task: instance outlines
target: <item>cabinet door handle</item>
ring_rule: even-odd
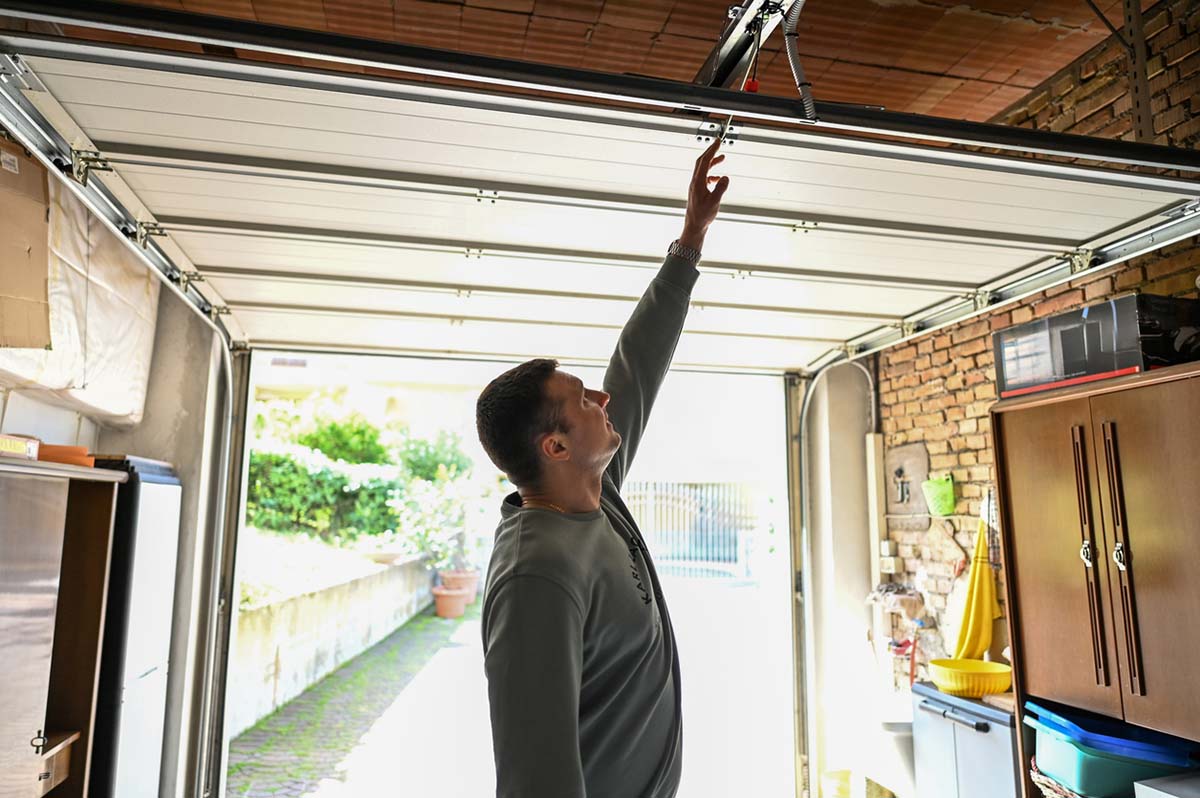
[[[956,713],[953,708],[941,705],[927,699],[921,702],[918,706],[920,710],[946,719],[957,724],[962,725],[980,733],[988,733],[991,725],[987,722],[964,717]]]
[[[1136,609],[1132,567],[1123,492],[1123,488],[1115,421],[1103,422],[1102,429],[1105,452],[1108,488],[1112,509],[1112,515],[1116,542],[1111,556],[1117,568],[1122,608],[1122,625],[1126,646],[1130,694],[1137,696],[1145,696],[1140,639]]]
[[[1112,558],[1119,571],[1123,572],[1127,571],[1126,559],[1125,556],[1123,543],[1118,542],[1114,548],[1112,554]]]
[[[1093,654],[1094,677],[1097,685],[1105,687],[1109,685],[1102,617],[1099,600],[1100,594],[1097,570],[1094,566],[1093,555],[1093,524],[1087,465],[1084,446],[1084,426],[1076,425],[1071,428],[1075,478],[1080,526],[1081,546],[1079,556],[1085,567],[1084,573],[1088,600],[1088,613]]]

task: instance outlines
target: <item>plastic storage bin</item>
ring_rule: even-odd
[[[1036,731],[1036,762],[1040,771],[1070,790],[1090,798],[1126,798],[1134,792],[1134,782],[1183,772],[1182,767],[1104,752],[1073,741],[1067,732],[1049,722],[1026,715],[1023,722]]]
[[[1200,745],[1182,739],[1112,720],[1065,709],[1061,710],[1052,709],[1032,701],[1027,701],[1024,705],[1026,710],[1065,733],[1072,741],[1106,753],[1181,767],[1200,766]]]

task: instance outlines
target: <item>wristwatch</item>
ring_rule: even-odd
[[[694,248],[684,245],[677,239],[670,244],[668,251],[668,255],[680,257],[689,262],[694,266],[698,264],[701,259],[701,252]]]

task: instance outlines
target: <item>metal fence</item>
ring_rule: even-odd
[[[665,575],[720,578],[746,578],[749,574],[749,556],[753,533],[757,525],[757,518],[746,486],[736,483],[629,482],[623,486],[622,495],[638,523],[659,571]]]

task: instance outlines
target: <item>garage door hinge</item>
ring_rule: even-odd
[[[791,225],[791,233],[799,232],[806,233],[812,230],[816,230],[820,224],[816,222],[801,221]]]
[[[198,272],[180,272],[178,276],[178,283],[181,289],[186,291],[191,284],[196,283],[205,282],[205,277]]]
[[[899,324],[899,328],[902,338],[909,338],[921,331],[921,324],[916,321],[903,321]]]
[[[227,306],[223,305],[214,305],[211,306],[210,315],[213,317],[231,315],[232,313],[231,309]]]
[[[82,186],[86,188],[90,174],[94,171],[111,172],[114,170],[107,160],[98,151],[90,150],[71,149],[71,176]]]
[[[1090,249],[1078,249],[1065,254],[1070,263],[1070,270],[1071,274],[1077,274],[1087,270],[1091,267],[1094,260],[1094,252]]]
[[[47,88],[40,80],[25,64],[18,54],[5,54],[0,56],[0,82],[16,85],[19,89],[28,91],[45,92]]]
[[[499,191],[490,190],[478,189],[475,196],[477,202],[489,202],[494,205],[500,197]]]
[[[700,124],[696,132],[696,139],[707,143],[712,141],[715,136],[720,135],[726,145],[733,145],[740,135],[740,128],[724,121],[707,121]]]
[[[985,290],[979,290],[972,294],[973,307],[976,311],[980,311],[984,310],[992,304],[995,298],[993,292]]]
[[[156,222],[139,221],[135,233],[135,240],[138,246],[143,249],[147,248],[150,238],[157,236],[165,236],[166,232],[162,226]],[[193,279],[193,281],[199,281],[203,279],[202,277],[197,280]],[[185,278],[189,273],[184,273]]]
[[[464,253],[466,258],[471,259],[480,259],[483,255],[483,250],[480,248],[467,247]]]

